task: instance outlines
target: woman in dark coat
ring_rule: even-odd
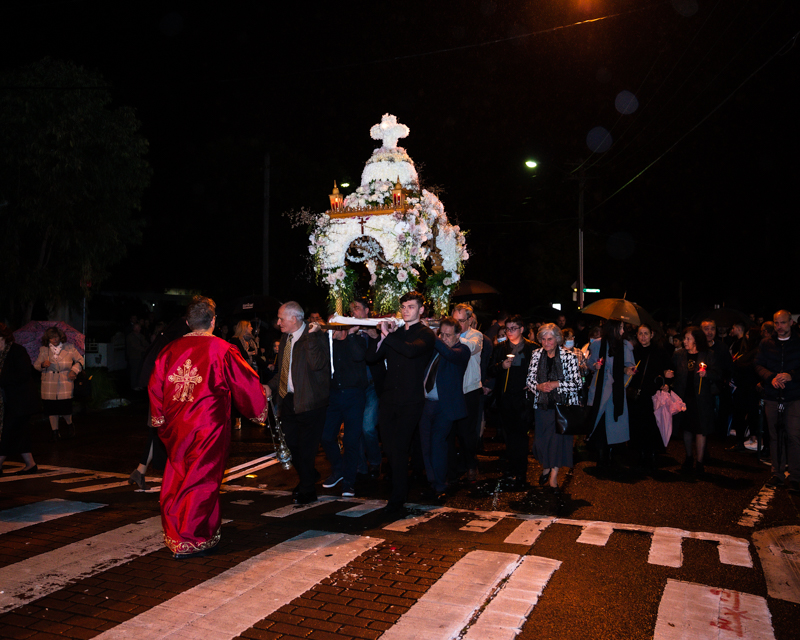
[[[714,410],[715,404],[714,391],[721,380],[721,376],[714,360],[714,355],[709,347],[704,333],[699,327],[689,326],[682,332],[683,348],[675,351],[672,366],[674,373],[672,387],[675,392],[686,404],[687,410],[676,415],[677,427],[682,428],[686,455],[681,471],[688,474],[694,468],[697,473],[703,473],[707,435],[713,434],[715,421]],[[696,449],[696,466],[694,466],[693,445]]]
[[[640,465],[649,471],[655,469],[655,454],[664,450],[663,441],[656,422],[652,397],[673,377],[671,359],[661,345],[655,342],[653,330],[648,324],[641,324],[637,331],[637,344],[634,348],[634,359],[636,363],[636,371],[627,388],[628,402],[630,413],[630,428],[631,444],[637,452]]]
[[[524,338],[522,334],[524,323],[521,315],[514,315],[506,321],[506,331],[507,339],[498,343],[494,350],[490,374],[495,378],[494,391],[499,403],[506,444],[506,450],[509,467],[506,477],[513,480],[514,484],[521,489],[527,485],[528,441],[528,430],[530,426],[525,418],[525,396],[526,380],[532,352],[539,345]]]
[[[31,454],[31,441],[27,423],[29,415],[34,412],[34,399],[31,387],[31,360],[23,347],[15,343],[13,332],[0,322],[0,475],[2,475],[2,463],[8,455],[20,455],[25,463],[25,467],[17,473],[24,474],[38,473],[38,468]]]

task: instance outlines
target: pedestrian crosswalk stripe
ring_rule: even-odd
[[[72,488],[66,490],[69,492],[84,493],[107,490],[127,486],[131,483],[127,480],[97,485],[92,485]],[[154,480],[148,480],[148,482],[152,488]]]
[[[325,496],[319,496],[316,502],[302,505],[300,504],[292,504],[261,514],[264,516],[282,518],[311,509],[317,507],[326,502],[339,501],[348,501],[352,499],[342,498],[338,496]]]
[[[243,562],[236,566],[99,635],[97,639],[112,640],[127,638],[155,640],[166,638],[212,638],[216,640],[227,640],[235,637],[304,593],[333,573],[384,540],[312,530],[295,537]]]
[[[774,487],[764,486],[744,511],[742,516],[738,522],[740,526],[754,527],[757,522],[762,518],[764,512],[767,508],[775,493]]]
[[[0,477],[0,483],[8,482],[12,482],[24,480],[30,480],[68,474],[76,472],[76,470],[68,469],[60,469],[49,471],[43,471],[44,467],[40,465],[40,473],[22,475],[16,474],[11,474]]]
[[[470,621],[475,613],[486,601],[502,580],[515,569],[520,560],[520,555],[490,551],[472,551],[450,568],[382,637],[383,640],[409,640],[419,638],[435,639],[457,637]]]
[[[751,640],[775,640],[770,613],[765,598],[746,593],[669,579],[665,588],[659,607],[654,636],[654,640],[682,640],[687,637],[696,640],[714,640],[740,638]]]
[[[102,479],[106,479],[115,477],[116,476],[100,473],[95,474],[85,475],[76,477],[63,479],[53,480],[54,483],[59,484],[75,484],[95,480]]]
[[[524,521],[507,536],[504,542],[510,544],[518,544],[530,546],[533,545],[541,533],[553,522],[554,518],[537,518]]]
[[[354,506],[337,513],[338,516],[349,517],[353,518],[362,516],[380,509],[386,506],[387,501],[383,500],[365,500],[360,502]]]
[[[385,525],[383,529],[391,531],[408,532],[411,528],[428,521],[440,514],[451,512],[452,509],[445,507],[436,507],[424,505],[413,505],[415,511],[422,511],[423,513],[404,518]]]
[[[483,533],[487,531],[509,514],[505,512],[487,511],[472,511],[471,513],[477,516],[477,519],[471,521],[459,529],[465,531],[479,533]]]
[[[157,516],[73,543],[63,547],[5,567],[0,569],[0,584],[2,588],[0,595],[0,614],[56,591],[70,583],[124,563],[134,558],[163,548],[163,535],[159,516]]]
[[[560,567],[562,561],[536,556],[524,556],[518,566],[463,636],[463,640],[512,640],[521,630],[554,572]]]
[[[100,508],[108,505],[97,503],[83,502],[58,499],[51,499],[0,511],[0,534],[6,533],[37,524],[47,522],[67,516]]]

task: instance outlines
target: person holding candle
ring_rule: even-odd
[[[532,353],[539,345],[523,337],[524,322],[521,315],[513,315],[504,323],[508,339],[498,343],[493,352],[493,363],[490,368],[490,374],[495,378],[494,391],[500,407],[502,423],[506,444],[506,453],[509,467],[504,477],[512,483],[515,488],[521,490],[527,487],[528,443],[529,416],[525,410],[525,393],[528,370]]]
[[[713,433],[715,418],[715,401],[714,392],[721,379],[714,355],[709,346],[705,335],[699,327],[689,325],[682,332],[683,349],[677,349],[673,357],[672,368],[674,375],[671,388],[686,404],[687,410],[674,416],[676,428],[682,429],[686,457],[681,469],[681,473],[689,473],[693,470],[699,474],[704,473],[704,465],[707,436]],[[695,448],[696,458],[692,456]]]

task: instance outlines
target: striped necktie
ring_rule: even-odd
[[[288,334],[281,363],[279,386],[278,390],[280,398],[284,398],[288,392],[288,380],[290,368],[291,351],[293,334]]]

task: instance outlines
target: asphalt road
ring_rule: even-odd
[[[578,461],[560,498],[535,489],[528,493],[499,491],[496,480],[503,465],[502,446],[487,442],[478,485],[461,487],[443,508],[421,500],[417,485],[409,498],[414,506],[406,520],[381,521],[377,510],[389,494],[386,479],[358,487],[356,498],[344,500],[333,490],[318,489],[322,500],[307,508],[293,508],[289,491],[297,483],[295,473],[268,463],[272,447],[263,429],[254,425],[235,432],[228,469],[241,466],[245,475],[229,474],[223,495],[223,540],[219,552],[206,558],[174,561],[159,538],[158,491],[136,492],[125,480],[138,461],[147,437],[142,405],[76,416],[77,437],[54,444],[43,421],[32,426],[40,475],[17,478],[7,475],[20,465],[7,460],[0,483],[0,638],[119,638],[517,638],[797,638],[800,591],[768,589],[762,556],[773,555],[800,575],[798,537],[789,537],[783,549],[757,551],[753,536],[800,525],[800,497],[764,488],[770,470],[752,454],[728,452],[722,439],[710,443],[713,461],[702,478],[680,476],[681,447],[673,440],[654,477],[624,469],[603,475],[588,458]],[[321,453],[317,465],[324,478],[329,469]],[[531,460],[530,479],[538,477],[539,466]]]

